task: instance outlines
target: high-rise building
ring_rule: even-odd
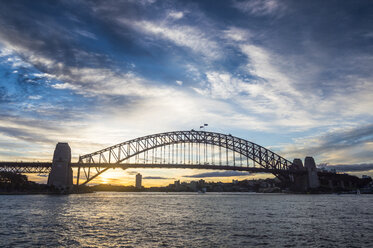
[[[142,185],[142,176],[139,172],[136,176],[136,182],[135,187],[141,189]]]

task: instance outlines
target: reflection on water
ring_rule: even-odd
[[[105,193],[59,196],[41,195],[11,196],[0,196],[0,247],[58,246],[71,247],[84,246],[99,247],[103,246],[144,247],[247,247],[251,246],[310,247],[373,247],[373,195],[294,195],[272,194],[233,194],[209,193],[205,194],[137,193]]]

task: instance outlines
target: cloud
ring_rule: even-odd
[[[171,92],[167,87],[161,86],[152,86],[150,82],[130,71],[125,73],[116,72],[110,69],[104,68],[80,67],[71,67],[61,62],[46,58],[40,55],[35,56],[33,52],[28,50],[25,48],[16,47],[16,51],[21,53],[34,64],[46,69],[47,72],[32,74],[36,77],[44,78],[47,80],[54,79],[55,83],[50,84],[50,87],[61,90],[72,90],[87,97],[105,95],[137,96],[146,97],[167,95]],[[14,60],[21,62],[17,64],[17,67],[23,66],[19,57],[13,57]],[[13,62],[12,66],[15,66]]]
[[[8,97],[7,91],[5,87],[0,87],[0,104],[2,103],[6,103],[11,101],[9,95]]]
[[[371,152],[373,145],[373,124],[359,125],[342,128],[337,128],[319,135],[296,139],[294,144],[286,145],[283,151],[284,153],[295,156],[304,155],[318,156],[322,162],[333,163],[337,162],[342,163],[348,161],[352,163],[360,161],[366,161],[368,162],[373,160],[373,155]]]
[[[80,40],[81,36],[94,38],[94,34],[87,29],[84,20],[76,18],[66,18],[73,16],[75,11],[69,8],[71,4],[62,4],[50,5],[42,3],[32,8],[26,4],[21,2],[16,3],[12,2],[1,8],[0,9],[0,43],[14,54],[20,55],[22,59],[9,58],[9,63],[13,63],[14,66],[22,66],[27,67],[34,66],[41,70],[49,70],[52,74],[52,70],[61,71],[60,63],[70,66],[77,66],[81,64],[95,66],[102,65],[105,60],[108,64],[107,56],[101,53],[93,52],[85,43]],[[80,8],[84,7],[85,3],[75,3],[75,8]],[[84,8],[80,11],[83,16],[88,10],[88,8]],[[56,20],[61,17],[62,23]],[[55,12],[54,16],[50,15],[50,12]],[[79,22],[79,28],[77,28],[76,22]]]
[[[136,171],[127,171],[126,169],[125,173],[129,175],[136,175],[139,173]]]
[[[43,97],[39,95],[32,95],[34,96],[29,96],[29,99],[34,100],[39,100]]]
[[[151,180],[155,180],[168,179],[175,179],[173,178],[164,177],[152,176],[145,176],[147,177],[143,177],[143,179]]]
[[[82,36],[95,40],[97,40],[97,39],[96,35],[92,33],[85,30],[77,29],[76,28],[75,32]]]
[[[153,4],[158,0],[129,0],[129,2],[132,2],[136,4],[140,4],[145,6]]]
[[[117,73],[109,69],[93,68],[75,68],[66,68],[66,74],[61,74],[56,77],[59,81],[66,82],[61,84],[57,83],[52,86],[59,89],[68,89],[75,90],[81,94],[90,96],[91,95],[97,96],[104,95],[113,95],[149,97],[169,95],[170,91],[167,87],[161,86],[154,86],[149,83],[151,83],[131,72],[123,73]]]
[[[172,11],[168,13],[168,16],[173,19],[177,20],[183,18],[184,14],[183,12],[179,11]]]
[[[201,178],[218,177],[222,177],[245,176],[252,175],[252,173],[247,172],[229,171],[225,171],[223,172],[209,172],[197,174],[191,175],[185,175],[182,177],[193,178]]]
[[[368,115],[369,98],[373,96],[373,84],[370,83],[373,79],[349,78],[357,83],[341,91],[338,85],[350,82],[335,82],[329,81],[333,86],[331,91],[325,87],[317,90],[309,89],[309,85],[318,81],[317,76],[324,70],[316,65],[308,65],[306,70],[298,65],[304,63],[297,57],[284,58],[282,54],[277,53],[267,48],[255,44],[249,38],[250,31],[240,28],[230,27],[225,33],[226,38],[232,40],[233,44],[247,57],[247,64],[240,67],[241,71],[234,74],[222,71],[210,71],[205,73],[208,84],[204,84],[199,88],[193,88],[200,94],[233,101],[250,111],[260,115],[262,119],[267,119],[270,113],[274,125],[283,126],[291,125],[298,130],[303,130],[318,126],[327,126],[338,124],[353,116]],[[346,91],[353,96],[346,99]],[[337,118],[327,118],[333,113]]]
[[[337,165],[332,165],[322,166],[321,168],[331,169],[335,169],[338,172],[361,172],[373,170],[373,164],[341,164]]]
[[[259,16],[270,15],[278,15],[282,13],[285,9],[285,7],[281,1],[271,0],[248,0],[244,1],[235,1],[234,3],[234,7],[235,7],[241,11],[249,13],[255,15]]]
[[[241,114],[259,123],[261,127],[270,129],[277,127],[291,126],[298,129],[304,129],[325,123],[326,121],[321,121],[310,117],[305,110],[302,110],[300,105],[290,97],[288,92],[284,91],[282,92],[277,90],[278,86],[271,86],[277,82],[268,83],[255,80],[241,79],[227,72],[221,72],[211,71],[206,73],[207,84],[200,88],[195,87],[194,90],[201,95],[217,99],[230,100],[240,107]],[[265,119],[272,119],[271,123],[261,121]]]
[[[291,125],[298,128],[307,128],[325,123],[326,121],[322,119],[318,115],[310,116],[308,112],[309,101],[310,97],[305,97],[305,95],[295,87],[294,79],[282,72],[282,58],[278,55],[262,47],[253,44],[249,38],[252,36],[251,32],[241,28],[231,27],[224,31],[225,37],[233,42],[232,45],[236,47],[247,59],[247,64],[240,67],[240,71],[233,74],[226,71],[206,71],[207,84],[202,84],[201,87],[194,87],[195,91],[203,95],[215,98],[233,101],[252,113],[262,115],[263,119],[268,117],[269,113],[272,116],[274,125],[283,126]]]
[[[0,126],[0,133],[1,133],[9,137],[15,138],[21,140],[38,143],[43,142],[54,142],[49,138],[45,136],[40,134],[34,130],[26,129],[21,129],[20,127],[14,128],[16,127]]]
[[[179,46],[188,48],[197,54],[199,54],[207,58],[218,59],[222,56],[221,51],[217,42],[209,38],[206,33],[193,26],[170,24],[152,22],[143,20],[139,21],[130,20],[122,18],[119,18],[118,21],[123,24],[127,26],[131,27],[135,30],[166,40],[170,41]]]
[[[14,68],[22,67],[27,68],[32,66],[28,63],[24,61],[19,58],[15,57],[8,57],[8,58],[6,62],[11,64],[13,68]]]
[[[207,72],[206,75],[207,79],[210,84],[210,92],[212,97],[225,99],[232,98],[239,94],[241,91],[241,87],[244,83],[240,80],[233,77],[228,73],[222,73],[216,72],[212,71],[214,72]]]
[[[242,42],[247,41],[254,35],[246,29],[234,27],[229,27],[227,30],[223,31],[224,34],[227,39],[232,40],[238,42]]]
[[[3,47],[4,46],[0,46],[0,57],[5,57],[9,56],[13,54],[11,50]]]
[[[286,94],[290,96],[300,96],[300,93],[292,86],[291,82],[292,80],[278,69],[275,65],[275,61],[278,60],[273,53],[272,54],[267,50],[261,47],[251,44],[244,44],[240,46],[241,51],[248,57],[249,61],[247,68],[250,74],[263,79],[275,90],[281,93]]]

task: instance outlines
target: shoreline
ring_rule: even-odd
[[[94,193],[105,192],[114,193],[112,192],[121,193],[176,193],[185,193],[201,195],[205,194],[206,193],[187,191],[177,191],[179,192],[173,191],[92,191],[88,192],[75,192],[67,193],[45,192],[0,192],[0,196],[3,195],[59,195],[82,194],[87,194]],[[206,192],[207,194],[212,193],[226,193],[249,194],[273,194],[296,195],[361,195],[368,195],[373,194],[373,193],[359,193],[361,194],[354,192],[332,192],[328,193],[322,192],[255,192],[247,191],[243,192],[231,191],[223,191],[219,192]]]

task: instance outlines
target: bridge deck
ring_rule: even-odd
[[[130,163],[71,163],[71,167],[76,168],[82,167],[87,168],[119,168],[124,170],[131,168],[156,168],[163,169],[161,168],[174,169],[198,169],[221,170],[225,170],[244,171],[260,173],[291,173],[295,174],[304,173],[303,171],[295,170],[290,170],[268,169],[260,167],[252,167],[240,166],[224,165],[202,164],[152,164]],[[0,171],[9,171],[21,173],[49,173],[51,168],[52,164],[51,162],[0,162]]]
[[[275,173],[289,171],[287,170],[265,169],[266,168],[256,167],[235,166],[229,165],[224,165],[202,164],[152,164],[130,163],[122,163],[118,164],[100,163],[102,164],[94,163],[82,163],[84,164],[76,163],[72,163],[71,166],[74,167],[90,167],[113,168],[119,168],[123,169],[134,168],[157,168],[161,169],[165,168],[170,169],[198,169],[221,170],[228,170],[243,171],[258,172]]]
[[[50,162],[0,162],[0,171],[14,172],[17,173],[35,173],[42,174],[49,173],[51,169],[52,163]]]

